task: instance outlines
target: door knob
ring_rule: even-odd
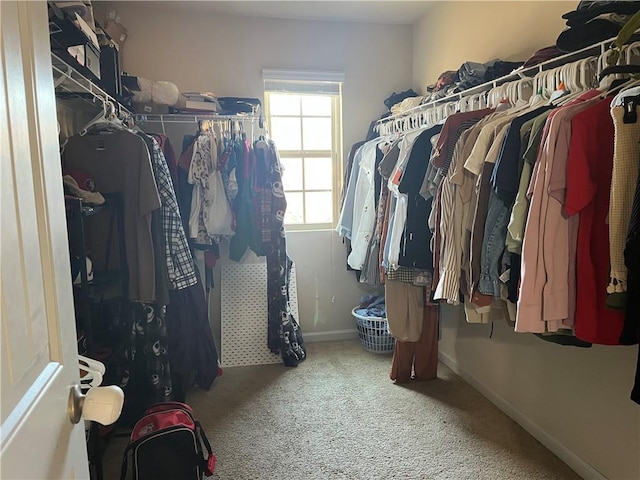
[[[119,417],[121,413],[124,401],[124,394],[121,388],[117,386],[112,386],[96,387],[89,389],[87,393],[83,395],[79,385],[74,385],[71,389],[68,401],[68,414],[71,422],[75,424],[79,422],[81,418],[88,421],[95,421],[103,425],[109,425],[115,422]]]

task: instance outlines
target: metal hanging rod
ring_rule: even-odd
[[[252,114],[241,115],[243,114],[230,115],[206,114],[191,114],[177,113],[175,114],[136,114],[135,118],[137,122],[182,123],[196,123],[200,121],[211,121],[215,122],[230,121],[258,121],[262,118],[258,115]]]
[[[198,124],[203,121],[220,122],[220,123],[230,121],[238,122],[251,121],[251,131],[253,137],[254,125],[257,120],[259,128],[263,128],[263,119],[260,115],[254,114],[220,115],[222,114],[135,114],[135,122],[139,124],[150,123],[158,123],[161,125],[162,133],[166,135],[166,124],[172,123],[177,124]]]

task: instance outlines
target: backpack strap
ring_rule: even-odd
[[[215,470],[216,462],[217,461],[216,457],[213,453],[209,442],[206,436],[203,432],[203,430],[199,421],[195,421],[195,430],[201,444],[204,445],[207,455],[206,459],[201,459],[203,466],[203,470],[206,476],[212,476]],[[120,479],[124,480],[124,478]]]
[[[157,413],[162,411],[174,409],[179,409],[183,410],[187,412],[193,417],[193,409],[187,404],[180,402],[160,402],[151,405],[145,412],[145,414]]]
[[[130,450],[131,449],[128,445],[124,452],[123,457],[121,471],[120,480],[126,480],[127,473],[128,467],[128,458]]]

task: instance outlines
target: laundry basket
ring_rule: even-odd
[[[378,317],[369,317],[360,315],[355,311],[360,307],[354,307],[351,312],[356,321],[359,338],[362,345],[365,350],[375,353],[390,353],[393,351],[395,340],[390,334],[388,330],[388,323],[386,318]]]

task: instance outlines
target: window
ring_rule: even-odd
[[[281,74],[269,74],[265,70],[265,102],[269,131],[278,149],[283,169],[283,184],[287,197],[287,210],[284,223],[290,228],[305,229],[333,228],[338,215],[339,203],[335,193],[339,191],[341,171],[341,139],[340,120],[341,82],[310,80],[309,71],[304,74],[305,80],[301,80],[300,72]],[[318,73],[311,72],[318,79]]]

